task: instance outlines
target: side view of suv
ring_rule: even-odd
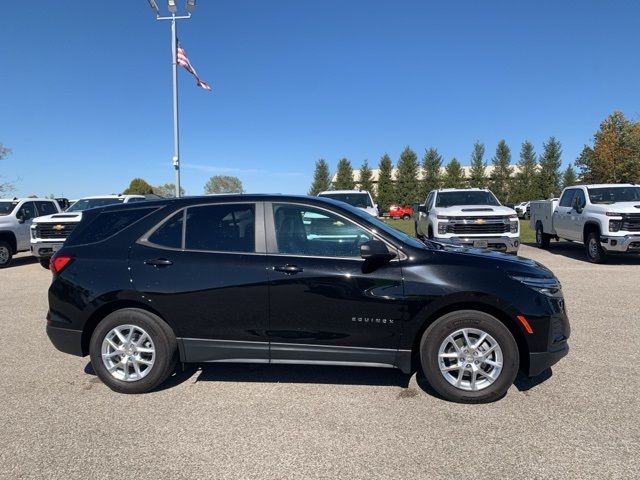
[[[477,403],[498,400],[512,384],[518,370],[534,377],[567,354],[570,331],[561,286],[552,272],[531,260],[480,250],[449,248],[429,240],[423,243],[342,202],[314,197],[275,195],[223,195],[212,197],[192,197],[87,210],[78,226],[51,260],[53,280],[49,290],[48,336],[59,350],[79,356],[89,355],[97,376],[114,391],[139,394],[155,388],[172,373],[177,361],[195,363],[223,362],[359,366],[397,368],[408,374],[421,367],[433,388],[447,400]]]
[[[11,199],[0,199],[0,268],[4,268],[10,265],[14,255],[19,252],[29,251],[30,247],[30,227],[34,218],[40,215],[47,215],[59,212],[60,210],[58,203],[52,199],[38,198],[15,198]]]

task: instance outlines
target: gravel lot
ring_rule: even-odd
[[[468,406],[448,403],[429,395],[422,380],[390,370],[296,366],[214,365],[177,374],[162,390],[140,396],[125,396],[111,392],[93,376],[87,359],[62,354],[53,348],[45,335],[46,292],[51,275],[26,255],[16,259],[15,266],[0,272],[0,478],[237,478],[487,478],[640,478],[640,337],[638,324],[640,301],[640,258],[621,258],[607,265],[586,264],[581,246],[553,243],[550,253],[523,245],[521,255],[533,258],[550,267],[562,281],[573,329],[570,354],[548,374],[531,381],[520,377],[504,399],[491,405]]]

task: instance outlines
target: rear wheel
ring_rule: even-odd
[[[0,268],[8,267],[11,263],[13,255],[13,251],[9,243],[0,240]]]
[[[93,333],[90,343],[90,353],[92,366],[97,375],[108,387],[117,392],[134,394],[147,392],[159,386],[173,372],[177,359],[177,343],[173,331],[163,320],[151,313],[141,309],[129,308],[114,312],[103,319],[98,325]]]
[[[412,217],[408,214],[404,214],[402,218],[404,219],[402,220],[408,220]]]
[[[606,253],[601,245],[599,233],[594,231],[589,233],[586,240],[585,245],[586,252],[587,258],[591,263],[604,263],[606,260]]]
[[[536,243],[538,247],[545,249],[549,247],[551,236],[545,233],[544,233],[542,225],[539,221],[536,227]]]
[[[519,352],[515,339],[507,328],[496,318],[486,313],[472,310],[463,310],[447,314],[437,320],[425,331],[420,344],[420,357],[423,370],[429,383],[441,396],[450,401],[464,403],[483,403],[495,401],[504,396],[516,377],[519,366]]]

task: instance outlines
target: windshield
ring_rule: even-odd
[[[74,212],[86,210],[92,208],[105,206],[110,205],[124,203],[124,198],[118,198],[108,197],[106,198],[101,198],[81,199],[76,202],[65,211],[70,212]]]
[[[344,202],[355,207],[360,208],[367,208],[373,206],[368,193],[357,193],[329,193],[321,194],[320,196]]]
[[[634,186],[632,187],[614,187],[592,188],[588,188],[589,197],[592,204],[612,204],[618,202],[631,202],[640,201],[640,187]]]
[[[487,191],[457,191],[453,192],[438,192],[435,206],[445,208],[453,206],[478,205],[500,206],[500,204],[493,194]]]
[[[11,201],[0,201],[0,215],[9,215],[17,205],[17,202]]]

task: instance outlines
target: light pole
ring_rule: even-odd
[[[167,6],[170,16],[161,16],[156,0],[148,0],[149,5],[156,15],[156,20],[167,20],[171,21],[171,41],[172,63],[172,80],[173,102],[173,135],[174,151],[172,161],[175,171],[175,194],[176,198],[180,197],[180,160],[179,137],[178,98],[177,71],[177,36],[176,21],[190,18],[195,8],[196,0],[187,0],[186,5],[187,15],[177,15],[177,11],[176,0],[167,0]]]

